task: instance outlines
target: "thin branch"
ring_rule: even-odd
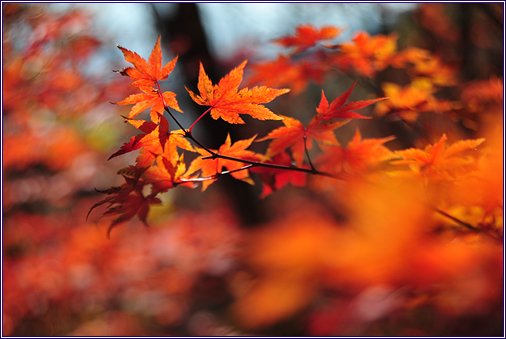
[[[312,171],[316,172],[317,171],[312,162],[308,151],[307,144],[307,138],[306,134],[303,135],[304,147],[305,153],[309,163],[312,170]]]
[[[340,179],[340,177],[326,172],[322,172],[317,170],[313,167],[310,169],[297,167],[266,163],[237,158],[224,155],[215,152],[210,149],[204,145],[195,138],[190,131],[184,129],[170,111],[168,106],[164,106],[165,110],[168,112],[171,117],[185,133],[185,137],[191,140],[210,154],[210,156],[202,159],[215,159],[220,158],[252,165],[256,167],[265,167],[283,170],[289,170],[302,172],[310,174],[318,175],[336,179]]]
[[[443,211],[436,208],[435,207],[435,211],[440,214],[446,217],[463,226],[475,232],[480,232],[481,230],[465,222],[464,222],[457,218],[452,216],[449,214]]]
[[[485,232],[481,229],[475,227],[451,215],[437,208],[433,208],[436,212],[445,217],[452,220],[460,225],[465,227],[470,230],[476,233],[481,233],[491,237],[494,239],[502,242],[502,239],[499,238],[495,236],[488,232]]]
[[[205,157],[202,159],[213,159],[220,158],[244,163],[249,164],[255,167],[265,167],[284,170],[289,170],[324,176],[337,179],[341,179],[339,177],[330,173],[318,171],[316,170],[305,168],[296,167],[276,164],[272,164],[249,160],[232,157],[216,153],[212,151],[208,151],[212,153],[209,157]]]
[[[177,179],[179,180],[178,182],[174,182],[175,186],[177,184],[181,184],[191,182],[200,182],[217,179],[218,175],[227,175],[236,172],[240,171],[245,170],[254,166],[254,165],[249,164],[241,168],[233,170],[222,171],[222,172],[214,174],[215,175],[205,177],[191,178],[185,179],[187,178],[181,178]]]
[[[159,84],[158,80],[157,79],[156,84],[158,88],[158,94],[162,101],[164,108],[164,110],[168,112],[168,113],[171,117],[176,123],[180,128],[182,130],[186,133],[185,134],[186,136],[187,132],[179,122],[173,115],[170,111],[164,100],[160,85]]]
[[[254,167],[254,165],[250,164],[245,166],[244,166],[241,168],[233,170],[229,170],[221,172],[216,174],[217,176],[220,175],[227,175],[236,172],[248,169],[249,168]]]
[[[212,176],[208,177],[205,177],[189,178],[188,179],[184,178],[178,178],[179,181],[173,183],[176,185],[177,183],[177,185],[185,183],[197,182],[201,182],[209,180],[216,179]]]
[[[189,132],[184,129],[184,128],[179,122],[173,115],[170,111],[167,106],[164,106],[165,109],[171,117],[174,120],[181,130],[183,130],[185,138],[186,137],[188,137],[189,133]]]

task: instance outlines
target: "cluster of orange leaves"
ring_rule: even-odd
[[[43,333],[47,335],[109,336],[153,335],[152,329],[139,319],[139,313],[151,317],[161,326],[177,326],[184,323],[191,314],[193,294],[202,276],[222,274],[234,264],[239,240],[242,236],[233,215],[226,207],[215,206],[211,209],[201,213],[190,212],[170,217],[169,222],[174,226],[169,228],[160,227],[148,232],[141,228],[118,230],[114,239],[107,239],[102,232],[109,226],[105,220],[92,227],[84,220],[90,201],[86,199],[70,212],[58,212],[47,215],[32,215],[20,212],[12,214],[4,224],[4,252],[12,258],[3,262],[4,275],[3,284],[3,334],[22,333]],[[33,319],[52,319],[38,325]],[[110,304],[122,304],[122,309],[113,309]],[[22,257],[14,256],[16,252],[25,252]],[[163,332],[164,336],[178,333]]]
[[[245,114],[260,120],[282,120],[285,126],[274,130],[259,141],[272,139],[265,154],[259,154],[247,149],[257,136],[232,143],[230,135],[219,149],[211,150],[199,143],[190,133],[194,125],[187,130],[169,131],[169,121],[162,115],[166,110],[171,116],[170,107],[182,113],[173,92],[161,92],[159,81],[165,80],[175,67],[177,57],[162,67],[162,57],[159,36],[148,62],[136,53],[119,46],[127,61],[135,65],[116,72],[135,80],[130,86],[138,87],[144,94],[133,94],[116,104],[121,105],[134,104],[125,120],[144,133],[134,137],[109,158],[140,149],[135,165],[120,171],[126,181],[121,187],[115,187],[103,192],[111,196],[94,205],[92,209],[106,203],[111,204],[105,215],[120,215],[112,222],[112,227],[129,220],[136,215],[144,222],[150,205],[161,202],[155,196],[178,185],[193,186],[198,182],[202,182],[203,191],[221,175],[230,173],[235,178],[253,184],[248,171],[249,167],[266,167],[267,173],[273,168],[284,171],[274,176],[276,190],[288,183],[283,172],[300,170],[304,173],[323,174],[313,167],[304,167],[304,153],[313,146],[313,140],[323,146],[340,146],[333,131],[354,119],[369,119],[353,111],[363,108],[386,98],[381,98],[347,103],[356,83],[347,91],[329,103],[323,91],[320,103],[311,122],[306,126],[296,119],[275,114],[262,105],[289,91],[288,89],[273,89],[265,86],[239,89],[247,60],[235,68],[216,85],[212,84],[201,64],[199,74],[198,95],[187,89],[192,99],[200,105],[211,107],[201,115],[209,113],[214,120],[221,118],[231,124],[245,124],[240,115]],[[179,153],[178,149],[199,154],[187,168],[183,153]],[[286,160],[282,163],[273,163],[273,158],[277,156],[288,158],[286,152],[289,148],[296,167]],[[141,112],[151,106],[150,121],[133,119]],[[288,44],[301,44],[306,48],[307,41],[295,39]],[[146,197],[142,191],[145,185],[151,185],[151,192]],[[271,179],[267,184],[263,196],[267,195],[273,186]],[[342,171],[331,171],[324,175],[337,176]],[[257,168],[255,172],[266,174],[262,169]],[[194,141],[199,146],[193,146],[188,140]],[[373,159],[380,159],[369,152]],[[381,139],[379,145],[389,139]],[[300,179],[293,182],[304,182]]]
[[[19,24],[26,24],[33,29],[33,38],[22,49],[16,46],[16,34],[6,31],[8,38],[3,41],[3,109],[8,115],[8,119],[4,120],[5,125],[3,163],[4,169],[13,166],[21,170],[34,163],[42,162],[52,169],[59,170],[69,167],[75,156],[86,149],[86,145],[71,126],[50,124],[51,119],[47,117],[46,128],[43,133],[37,130],[38,124],[32,120],[31,111],[35,106],[40,116],[48,116],[47,111],[59,111],[59,118],[71,117],[91,109],[97,102],[102,100],[106,89],[101,93],[78,73],[80,65],[101,42],[87,34],[70,34],[71,28],[81,29],[88,24],[90,17],[80,11],[71,11],[62,16],[46,13],[22,20]],[[6,9],[6,27],[11,27],[10,20],[16,20],[18,11],[23,11],[22,6],[11,6]],[[60,53],[55,55],[46,46],[53,44],[57,41],[62,41],[59,47]],[[17,133],[22,131],[24,135],[24,143],[19,143]],[[57,159],[50,159],[50,154],[62,153]],[[55,141],[51,143],[44,143],[48,136]],[[73,151],[80,148],[80,152]],[[62,100],[63,96],[68,100]]]
[[[370,78],[374,78],[378,73],[390,66],[395,68],[406,69],[412,79],[411,83],[403,87],[395,84],[386,83],[382,85],[384,96],[391,98],[377,106],[376,114],[381,115],[388,113],[396,114],[407,120],[412,121],[422,112],[435,110],[441,112],[450,110],[451,106],[448,102],[435,99],[434,94],[442,87],[456,85],[456,68],[443,64],[438,56],[434,56],[430,51],[416,47],[409,47],[401,51],[397,49],[398,34],[370,36],[367,32],[357,32],[351,42],[331,45],[320,42],[337,38],[343,30],[336,27],[324,27],[319,30],[311,25],[305,25],[298,28],[296,36],[273,40],[284,47],[293,47],[296,43],[299,48],[291,49],[286,55],[280,54],[277,60],[254,63],[251,68],[252,72],[247,81],[248,85],[260,83],[275,87],[288,86],[292,87],[292,94],[296,95],[304,91],[310,81],[321,84],[325,81],[327,75],[337,70]],[[293,56],[314,46],[318,46],[318,50],[302,58],[293,58]],[[408,100],[414,95],[416,99]]]
[[[475,138],[462,140],[452,133],[434,135],[428,143],[418,139],[413,148],[396,150],[393,136],[370,138],[358,127],[348,143],[338,142],[342,126],[349,127],[351,118],[373,123],[375,117],[394,115],[413,123],[424,113],[493,116],[503,99],[503,79],[480,80],[463,84],[458,101],[441,100],[437,95],[440,88],[457,84],[454,70],[426,50],[411,47],[397,52],[396,37],[360,33],[347,45],[318,45],[339,36],[341,28],[298,26],[295,34],[275,41],[292,51],[272,62],[248,65],[253,74],[247,79],[248,87],[260,83],[268,87],[240,88],[247,62],[241,63],[217,84],[212,84],[201,65],[197,95],[189,89],[189,95],[215,119],[248,124],[248,116],[281,125],[264,136],[234,141],[229,135],[218,149],[210,149],[199,143],[189,128],[169,129],[170,108],[182,113],[174,93],[161,91],[159,82],[167,79],[176,66],[177,58],[163,65],[159,39],[148,60],[120,46],[126,61],[134,65],[116,72],[133,80],[132,86],[140,91],[116,104],[133,106],[124,120],[140,131],[109,158],[138,151],[135,165],[119,170],[126,183],[106,190],[107,197],[93,206],[110,205],[104,215],[113,217],[112,227],[136,217],[145,222],[163,200],[161,194],[178,186],[207,188],[224,174],[251,184],[263,183],[262,198],[275,193],[286,201],[285,207],[277,205],[279,218],[255,231],[241,231],[226,202],[210,199],[202,213],[179,213],[164,219],[169,228],[156,221],[151,231],[126,227],[108,241],[100,231],[112,226],[104,220],[97,222],[98,230],[83,223],[89,202],[81,200],[73,212],[41,216],[10,212],[4,219],[4,284],[3,335],[30,328],[30,319],[40,319],[49,334],[96,335],[153,335],[138,315],[150,317],[170,336],[170,329],[185,327],[193,335],[220,335],[209,325],[224,325],[201,310],[198,290],[204,276],[225,277],[226,287],[212,290],[218,300],[232,295],[231,314],[235,325],[251,330],[266,328],[310,310],[303,332],[312,335],[364,335],[369,323],[403,310],[404,319],[390,318],[392,328],[416,327],[417,307],[432,306],[446,318],[473,315],[494,315],[493,307],[501,297],[503,205],[503,150],[502,125],[491,119]],[[50,55],[48,46],[85,19],[78,11],[65,15],[28,15],[37,37],[26,51],[17,51],[11,40],[4,40],[4,140],[4,169],[21,170],[39,162],[69,178],[82,175],[90,148],[72,124],[64,124],[111,95],[118,85],[100,90],[72,64],[87,55],[98,42],[88,35],[64,36],[65,47]],[[354,89],[363,79],[342,94],[323,92],[310,123],[272,112],[262,105],[289,91],[269,88],[289,87],[292,96],[302,92],[310,81],[320,84],[335,68],[369,78],[389,67],[405,68],[412,82],[404,86],[384,82],[376,99],[348,102]],[[309,199],[293,195],[287,184],[308,188]],[[248,149],[256,141],[270,141],[263,155]],[[9,205],[9,193],[17,190],[4,181],[4,208]],[[375,104],[374,118],[353,111]],[[442,327],[435,322],[422,324],[430,335]],[[148,108],[151,112],[147,121],[137,118]],[[5,6],[4,11],[14,19],[14,6]],[[48,111],[61,113],[54,125]],[[63,187],[51,182],[51,193]],[[120,311],[111,311],[111,304],[120,305]],[[319,151],[313,160],[308,151]]]
[[[248,169],[252,168],[264,182],[263,197],[291,182],[296,185],[303,185],[308,174],[341,179],[351,175],[366,174],[386,161],[395,166],[408,165],[413,174],[421,174],[424,182],[456,179],[456,171],[462,176],[472,170],[463,165],[474,162],[475,157],[463,157],[460,153],[477,148],[485,139],[458,141],[445,150],[447,138],[444,134],[437,143],[421,149],[410,149],[393,152],[383,145],[394,137],[362,139],[359,129],[346,147],[342,147],[336,138],[335,131],[353,119],[371,119],[353,111],[378,103],[377,110],[384,114],[393,109],[409,108],[413,120],[418,112],[425,110],[435,111],[445,105],[429,94],[436,79],[417,78],[410,87],[403,89],[394,84],[384,84],[384,91],[392,96],[347,103],[356,83],[347,91],[329,103],[323,91],[315,116],[305,127],[298,119],[275,114],[262,105],[289,91],[288,89],[273,89],[265,86],[239,89],[247,61],[242,62],[214,86],[201,64],[199,74],[198,95],[187,89],[192,99],[200,105],[209,107],[189,129],[170,130],[168,121],[164,116],[165,111],[181,126],[169,108],[182,112],[173,93],[161,91],[159,82],[167,79],[177,63],[177,57],[162,67],[162,55],[159,37],[147,61],[134,52],[119,46],[127,61],[134,65],[115,72],[135,80],[131,86],[140,88],[143,94],[133,94],[116,104],[121,105],[134,104],[125,120],[144,133],[134,137],[109,158],[140,149],[136,164],[120,171],[126,182],[120,187],[115,187],[105,191],[110,196],[95,205],[92,209],[103,204],[110,204],[105,215],[119,215],[110,227],[129,220],[136,215],[145,223],[150,204],[161,203],[156,196],[179,185],[194,187],[201,182],[203,190],[216,181],[219,175],[227,174],[253,185]],[[281,120],[285,126],[276,129],[257,141],[271,140],[264,155],[246,149],[255,141],[256,136],[233,143],[229,135],[224,144],[216,150],[209,149],[196,140],[192,133],[193,126],[207,112],[215,119],[222,119],[232,124],[245,124],[241,116],[245,114],[260,120]],[[310,26],[300,26],[295,37],[287,37],[275,41],[299,52],[316,45],[318,40],[334,37],[341,31],[336,28],[325,27],[318,31]],[[369,51],[381,51],[377,44],[391,46],[395,37],[385,39],[378,37],[370,41],[362,33],[355,41],[359,49],[341,48],[340,59],[355,60],[350,51],[358,55],[369,55]],[[410,49],[394,55],[395,45],[386,49],[393,52],[380,54],[396,60],[396,65],[408,61],[418,65],[431,57],[422,50]],[[324,152],[313,162],[307,156],[315,141]],[[150,121],[133,119],[140,113],[151,106]],[[198,154],[188,167],[180,150]],[[145,195],[144,186],[151,186],[150,194]]]
[[[189,129],[183,129],[169,108],[180,111],[173,93],[161,93],[158,82],[167,78],[177,59],[172,60],[161,70],[160,38],[156,44],[148,62],[120,46],[126,60],[136,66],[118,72],[135,80],[133,84],[146,93],[133,95],[117,104],[135,104],[126,120],[144,133],[134,137],[111,157],[141,148],[136,165],[120,171],[127,181],[123,186],[107,190],[108,197],[95,205],[110,204],[105,215],[118,215],[111,227],[137,216],[145,222],[150,204],[160,203],[155,196],[179,185],[194,187],[201,182],[203,191],[221,175],[230,174],[236,179],[255,184],[249,173],[257,173],[264,186],[261,197],[265,197],[290,183],[295,186],[308,186],[336,202],[345,200],[352,222],[362,233],[334,231],[330,223],[311,213],[286,222],[288,230],[266,231],[266,237],[252,241],[252,245],[263,247],[251,251],[252,266],[262,274],[253,284],[247,273],[238,280],[237,300],[234,313],[245,327],[254,328],[270,325],[296,312],[311,301],[318,285],[365,287],[377,284],[395,285],[400,283],[420,286],[447,279],[451,290],[455,277],[446,264],[438,265],[432,251],[462,267],[465,276],[483,260],[492,260],[499,264],[495,243],[502,235],[502,199],[497,188],[474,200],[464,189],[477,186],[488,187],[495,186],[500,175],[498,131],[490,132],[491,139],[484,157],[480,151],[486,138],[458,140],[454,135],[450,144],[446,133],[423,147],[393,151],[384,145],[395,137],[363,138],[358,128],[346,146],[339,144],[335,132],[353,119],[372,119],[354,111],[376,103],[376,115],[395,114],[409,122],[415,122],[422,111],[441,113],[452,109],[457,103],[438,99],[433,95],[439,87],[455,85],[455,73],[427,51],[415,47],[397,52],[396,35],[371,37],[360,32],[352,43],[325,47],[339,52],[319,59],[346,71],[352,70],[369,78],[388,66],[406,68],[413,82],[403,88],[390,82],[382,85],[386,97],[346,103],[356,84],[329,103],[323,91],[315,115],[307,125],[294,118],[273,113],[263,105],[290,90],[259,87],[239,89],[247,60],[231,71],[217,85],[213,85],[201,64],[198,85],[199,95],[187,90],[192,99],[200,105],[209,107],[202,115],[209,113],[215,119],[221,118],[231,124],[244,124],[243,114],[262,120],[280,120],[284,124],[256,141],[271,140],[264,155],[247,150],[257,136],[233,142],[230,137],[216,150],[205,147],[191,133],[199,117]],[[320,30],[307,25],[298,27],[296,35],[274,41],[299,53],[339,34],[340,28],[325,27]],[[305,87],[279,63],[291,63],[289,57],[281,56],[276,62],[253,66],[253,78],[270,85],[286,85],[291,82],[296,93]],[[456,253],[465,253],[475,240],[468,238],[460,245],[448,245],[439,239],[426,238],[426,233],[439,227],[480,234],[482,239],[475,260],[470,253],[456,260]],[[494,278],[487,273],[474,302],[488,303],[497,295],[484,292],[495,285]],[[453,299],[435,302],[449,313],[464,312],[472,307],[472,302],[464,305]],[[151,121],[136,120],[132,118],[151,105]],[[171,132],[163,113],[168,113],[182,129]],[[317,142],[322,153],[312,161],[308,152]],[[418,241],[413,254],[402,259],[396,257]],[[421,300],[402,297],[408,308],[418,306]],[[182,151],[198,153],[188,167]],[[469,101],[479,94],[469,88],[462,95]],[[301,71],[303,61],[297,61],[300,73],[306,81],[313,75]],[[150,195],[143,195],[145,185],[151,185]],[[368,319],[368,314],[358,314],[357,319]],[[362,212],[364,208],[371,212],[366,218]],[[376,257],[368,267],[367,258]],[[370,222],[377,223],[373,231],[369,226]],[[374,182],[374,193],[367,193]],[[394,209],[397,216],[385,211]],[[413,265],[414,270],[402,270]]]
[[[3,72],[2,94],[3,102],[3,136],[3,168],[4,173],[3,192],[4,211],[19,204],[44,199],[45,193],[51,192],[49,200],[59,202],[68,198],[73,190],[87,188],[93,179],[95,166],[99,160],[98,149],[104,146],[99,140],[103,134],[94,140],[87,133],[97,128],[97,115],[101,114],[100,120],[106,118],[100,108],[106,98],[119,91],[118,86],[122,81],[110,81],[82,72],[90,58],[102,43],[90,30],[92,18],[90,14],[77,9],[61,13],[47,11],[43,5],[26,6],[22,4],[9,4],[4,7]],[[31,171],[34,166],[46,168],[45,174],[36,176]]]

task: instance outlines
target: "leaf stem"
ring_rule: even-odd
[[[210,107],[210,108],[206,110],[203,114],[202,113],[191,126],[189,129],[189,133],[191,134],[193,128],[199,120],[209,112],[210,112],[210,111],[212,107]]]

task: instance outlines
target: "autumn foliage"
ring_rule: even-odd
[[[274,61],[243,60],[214,84],[200,62],[197,88],[185,88],[189,98],[202,108],[189,127],[182,124],[181,114],[191,114],[171,90],[162,90],[180,61],[162,54],[162,37],[158,37],[148,59],[124,47],[117,46],[128,66],[115,71],[118,83],[93,89],[96,96],[88,101],[75,93],[89,82],[75,67],[45,71],[43,85],[29,91],[21,103],[12,104],[29,85],[21,73],[27,71],[11,46],[11,58],[4,57],[4,116],[11,125],[29,130],[22,144],[13,133],[4,136],[4,171],[41,163],[54,172],[76,167],[74,158],[85,152],[96,155],[93,145],[80,139],[68,117],[79,119],[97,103],[111,101],[132,133],[104,158],[110,167],[125,161],[116,170],[121,180],[113,188],[104,183],[95,189],[102,197],[79,205],[68,214],[29,215],[11,210],[4,227],[4,251],[21,251],[23,256],[8,254],[4,261],[4,334],[22,333],[23,324],[44,315],[48,305],[59,305],[61,312],[51,313],[53,318],[71,312],[70,324],[43,333],[81,335],[305,335],[309,336],[428,335],[498,335],[502,333],[503,235],[503,80],[492,72],[479,79],[466,77],[459,60],[444,60],[446,56],[420,46],[401,46],[399,32],[386,35],[355,32],[350,42],[341,42],[342,26],[295,26],[295,33],[271,41],[282,50]],[[216,183],[230,175],[240,185],[258,187],[256,199],[271,206],[268,222],[246,230]],[[229,132],[219,147],[209,148],[193,128],[207,116],[234,125],[268,126],[236,140]],[[459,41],[441,4],[423,4],[415,13],[420,24],[442,41]],[[65,112],[67,125],[53,126],[38,155],[30,149],[42,139],[32,125],[31,107]],[[177,207],[169,199],[180,192],[202,198],[201,211]],[[44,260],[46,254],[21,250],[28,243],[42,243],[51,237],[57,240],[50,255],[57,264]],[[53,86],[70,96],[69,103],[45,97]],[[84,20],[78,12],[67,18],[47,18],[63,26],[69,20]],[[291,102],[302,102],[311,113],[287,110]],[[16,205],[15,194],[4,200],[4,210]],[[23,53],[31,56],[38,47],[31,45]],[[76,227],[64,228],[67,221],[76,220]],[[12,5],[12,17],[22,14]],[[77,309],[84,309],[81,323]],[[46,35],[56,40],[55,32]]]

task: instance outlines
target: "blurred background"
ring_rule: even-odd
[[[255,74],[249,66],[276,59],[285,50],[272,39],[294,34],[296,25],[336,26],[344,31],[328,43],[334,45],[352,41],[360,30],[375,35],[397,34],[398,51],[413,45],[439,55],[444,64],[450,66],[457,83],[443,86],[438,98],[462,98],[460,84],[475,84],[485,91],[470,90],[472,109],[453,107],[451,115],[428,114],[416,125],[389,116],[379,117],[374,124],[354,121],[337,137],[342,144],[348,142],[358,126],[366,137],[398,137],[389,147],[398,149],[416,146],[428,125],[434,134],[451,131],[460,138],[481,138],[493,123],[502,128],[496,135],[502,151],[503,70],[503,4],[323,3],[136,3],[36,4],[4,3],[2,9],[3,31],[2,115],[3,301],[3,336],[132,336],[301,335],[420,336],[503,335],[502,245],[474,239],[439,248],[441,239],[421,241],[411,262],[399,259],[418,239],[413,234],[385,239],[379,232],[374,243],[360,242],[345,226],[348,217],[342,201],[326,201],[317,190],[287,187],[261,200],[262,181],[253,186],[225,176],[204,192],[181,187],[162,195],[162,206],[151,209],[146,230],[136,219],[113,230],[110,240],[106,235],[110,219],[98,217],[103,210],[88,212],[103,197],[98,191],[123,183],[117,171],[135,162],[136,153],[106,160],[138,132],[122,120],[131,107],[111,105],[134,93],[129,80],[111,71],[128,66],[116,44],[147,57],[161,34],[164,64],[178,55],[177,68],[161,86],[175,93],[184,114],[176,116],[186,128],[205,110],[191,101],[183,86],[196,92],[199,61],[214,83],[244,60],[249,59],[244,83]],[[388,81],[406,85],[406,76],[390,66],[369,77],[357,71],[338,70],[306,83],[298,91],[276,99],[269,107],[276,113],[299,118],[305,124],[313,117],[323,88],[331,101],[359,79],[350,101],[385,96],[380,83]],[[245,126],[232,126],[206,117],[199,122],[193,133],[210,148],[220,147],[229,131],[233,140],[262,137],[281,124],[250,121]],[[402,243],[385,259],[392,264],[381,266],[365,248],[385,251],[379,241]],[[419,210],[401,215],[405,223],[417,224]],[[418,275],[405,269],[414,262],[420,268]],[[389,208],[403,209],[405,202],[394,200]],[[502,228],[502,204],[494,222]],[[265,151],[266,143],[252,145],[259,152]],[[359,112],[372,116],[372,107]]]

